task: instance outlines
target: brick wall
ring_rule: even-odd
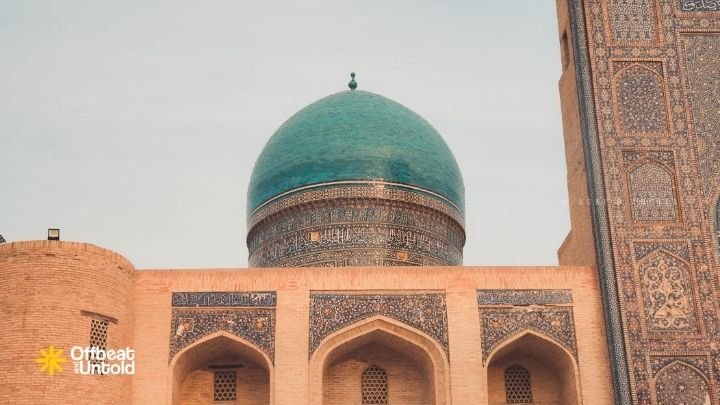
[[[376,343],[372,343],[340,358],[326,370],[323,383],[323,404],[328,405],[362,405],[361,396],[361,376],[363,371],[371,366],[376,366],[386,370],[388,381],[388,398],[390,403],[400,405],[426,405],[431,403],[432,396],[427,391],[432,385],[432,375],[428,375],[422,365],[405,356],[382,345]]]
[[[580,120],[572,33],[569,26],[569,14],[566,0],[557,0],[558,28],[563,70],[558,83],[560,95],[567,174],[568,198],[568,203],[570,210],[571,229],[558,251],[559,263],[563,265],[577,265],[592,266],[596,265],[595,251],[590,212],[591,203],[589,199],[587,174]]]
[[[132,346],[133,323],[133,285],[134,268],[128,261],[113,252],[88,244],[54,241],[35,241],[0,244],[0,317],[4,326],[0,329],[0,404],[36,404],[40,403],[75,404],[128,404],[131,397],[131,378],[126,376],[92,376],[75,374],[68,352],[71,346],[88,346],[90,336],[90,318],[106,317],[112,319],[109,323],[107,349]],[[39,350],[50,345],[63,349],[67,361],[63,366],[63,371],[51,376],[40,372],[35,360],[40,356]]]
[[[369,268],[313,269],[309,268],[214,270],[149,270],[136,272],[136,348],[138,352],[138,374],[134,381],[133,403],[168,403],[173,388],[169,381],[168,344],[170,337],[170,300],[172,291],[277,291],[275,358],[269,373],[272,381],[272,404],[310,404],[317,395],[322,399],[324,382],[312,383],[315,371],[308,355],[309,319],[308,304],[311,291],[374,291],[398,293],[422,290],[445,291],[447,304],[450,357],[447,373],[447,403],[488,403],[488,369],[482,358],[481,337],[476,289],[570,289],[573,296],[572,306],[577,336],[577,387],[581,387],[579,403],[599,405],[612,403],[606,340],[598,290],[594,269],[587,267],[454,267],[450,268]],[[329,364],[337,364],[327,369],[333,376],[342,376],[341,368],[357,374],[360,363],[353,360],[345,364],[341,359],[350,353],[343,353],[338,357],[328,356]],[[386,347],[412,361],[417,371],[422,361],[384,341]],[[359,380],[346,374],[340,379],[356,385]],[[337,390],[329,388],[324,392],[332,397]],[[377,340],[365,343],[384,343]],[[356,387],[347,392],[358,392]]]
[[[359,397],[359,374],[367,364],[374,363],[388,370],[391,399],[401,403],[470,403],[485,404],[499,400],[488,395],[499,391],[487,387],[497,384],[497,371],[503,361],[528,359],[528,367],[540,382],[534,385],[552,387],[552,380],[564,387],[538,396],[552,402],[557,395],[563,403],[572,403],[575,388],[579,393],[578,404],[612,404],[607,348],[595,270],[588,267],[466,267],[313,269],[153,270],[135,271],[130,263],[113,253],[87,244],[39,241],[0,245],[0,283],[11,288],[0,294],[0,309],[6,327],[0,330],[0,403],[170,404],[174,393],[178,404],[183,394],[197,403],[210,392],[209,361],[225,356],[223,350],[264,370],[263,383],[247,376],[239,386],[240,392],[252,392],[258,403],[301,405],[320,402],[312,399],[326,397],[330,402]],[[570,289],[577,342],[571,377],[548,365],[554,363],[531,352],[518,352],[509,345],[494,352],[485,360],[476,294],[477,289]],[[172,362],[168,355],[171,336],[171,295],[173,291],[277,291],[274,359],[230,336],[206,340],[180,353]],[[354,323],[328,336],[311,354],[309,350],[309,299],[311,291],[343,291],[350,293],[402,294],[429,291],[444,293],[447,310],[448,351],[422,333],[388,317],[380,330],[370,319],[361,327]],[[132,379],[112,376],[91,377],[74,375],[69,368],[54,377],[41,374],[35,361],[39,348],[52,344],[62,348],[89,342],[89,318],[80,312],[87,311],[118,320],[110,325],[108,347],[133,346],[137,352],[136,376]],[[558,347],[540,345],[534,352],[549,353]],[[507,357],[515,353],[523,358]]]

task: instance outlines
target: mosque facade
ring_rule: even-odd
[[[250,269],[140,270],[118,253],[87,243],[48,240],[0,243],[0,309],[4,326],[0,331],[0,404],[204,404],[353,405],[528,404],[720,404],[720,252],[720,3],[713,0],[556,0],[562,68],[559,84],[566,153],[571,230],[558,251],[559,266],[487,267],[462,265],[465,225],[465,207],[462,175],[449,148],[431,125],[409,109],[378,94],[358,89],[354,74],[348,90],[322,98],[288,119],[270,138],[256,162],[248,190],[247,239]]]

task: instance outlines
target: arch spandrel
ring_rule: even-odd
[[[180,393],[184,380],[194,371],[200,369],[223,357],[232,356],[239,357],[246,361],[250,361],[264,369],[268,373],[270,382],[270,391],[269,396],[271,405],[273,404],[274,380],[274,369],[273,362],[263,350],[249,341],[225,331],[218,331],[202,338],[183,348],[172,358],[169,365],[168,382],[169,391],[167,397],[172,405],[180,405]]]

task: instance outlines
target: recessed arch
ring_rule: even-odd
[[[428,378],[428,390],[430,403],[434,405],[444,405],[450,403],[449,363],[445,352],[439,343],[423,332],[391,318],[380,316],[374,316],[355,323],[335,332],[324,339],[310,358],[309,371],[310,404],[323,404],[324,398],[324,376],[330,366],[347,355],[372,344],[378,344],[388,348],[414,361],[421,367]],[[392,380],[389,384],[392,388]]]
[[[658,72],[652,69],[648,66],[644,64],[640,63],[632,63],[622,68],[617,70],[613,76],[617,76],[621,74],[630,69],[634,69],[641,68],[646,70],[650,73],[656,76],[660,79],[662,79],[662,75]]]
[[[619,126],[623,132],[665,132],[668,128],[668,124],[665,88],[663,82],[663,68],[661,62],[652,62],[632,63],[620,61],[612,65],[619,69],[613,74],[614,82],[615,104],[619,114]]]
[[[274,368],[271,359],[258,347],[249,341],[225,331],[219,331],[202,338],[184,348],[172,358],[169,365],[168,382],[168,396],[170,405],[181,405],[181,390],[186,379],[192,373],[224,358],[242,359],[242,361],[258,366],[267,373],[268,383],[267,403],[272,405],[274,396]]]
[[[638,262],[637,271],[643,300],[645,325],[650,332],[680,331],[695,332],[698,327],[691,280],[692,276],[691,266],[686,260],[664,249],[660,248],[652,252]]]
[[[711,405],[711,396],[707,379],[705,375],[698,369],[692,365],[680,360],[675,360],[662,368],[657,374],[654,379],[654,389],[655,399],[657,403],[682,403],[690,405]]]
[[[533,393],[533,401],[542,403],[555,401],[559,403],[571,405],[578,405],[582,404],[578,364],[574,355],[558,342],[543,334],[533,330],[526,329],[508,338],[490,353],[486,362],[488,398],[490,403],[496,402],[504,404],[506,399],[505,386],[505,370],[509,367],[514,365],[523,367],[529,371]]]
[[[627,172],[627,177],[630,208],[630,213],[634,221],[648,221],[652,220],[665,221],[676,221],[680,219],[680,211],[677,193],[677,183],[674,170],[667,165],[654,159],[644,158],[628,167]]]

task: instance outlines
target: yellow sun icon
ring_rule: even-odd
[[[55,371],[62,372],[63,368],[62,368],[61,364],[66,362],[66,358],[62,356],[63,349],[55,349],[53,345],[51,345],[46,349],[40,349],[41,357],[36,359],[36,363],[41,364],[40,372],[47,372],[50,376],[54,376]]]

